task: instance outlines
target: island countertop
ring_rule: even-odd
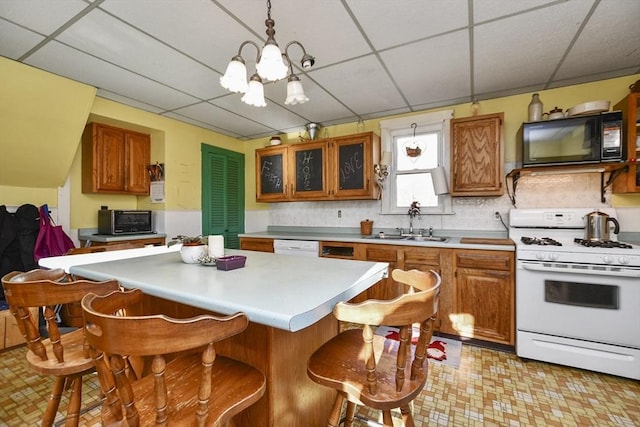
[[[228,271],[218,270],[214,267],[182,262],[179,252],[175,250],[154,253],[149,255],[144,251],[134,254],[130,252],[136,250],[107,252],[94,254],[46,258],[40,261],[40,265],[50,268],[62,267],[73,274],[95,280],[117,279],[124,288],[137,288],[150,295],[224,314],[243,312],[254,322],[293,332],[303,329],[331,313],[336,303],[349,300],[379,281],[387,274],[388,264],[384,263],[321,258],[314,258],[225,249],[225,255],[242,255],[247,257],[245,267]],[[117,252],[124,252],[125,258],[119,259]]]

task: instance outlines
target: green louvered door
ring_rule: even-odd
[[[202,229],[204,235],[224,235],[225,248],[239,249],[239,239],[238,235],[244,232],[244,154],[215,147],[203,143],[201,147],[202,155]]]

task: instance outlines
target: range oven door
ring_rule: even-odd
[[[518,261],[516,273],[516,318],[517,336],[516,353],[521,357],[541,360],[634,378],[640,378],[640,330],[637,326],[640,307],[640,269],[631,269],[578,265],[566,265],[529,261]]]

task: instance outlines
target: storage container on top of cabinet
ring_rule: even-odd
[[[149,194],[150,179],[146,167],[150,162],[150,135],[144,134],[97,123],[90,123],[85,128],[82,140],[82,193],[99,193],[145,195]]]
[[[615,179],[613,186],[613,193],[629,193],[640,192],[640,168],[638,167],[637,160],[640,156],[640,93],[635,92],[628,95],[612,108],[615,110],[621,110],[623,113],[623,137],[626,142],[626,155],[629,168],[627,172],[622,174]]]
[[[503,113],[492,114],[451,120],[451,188],[450,195],[455,196],[499,196],[504,194],[503,175],[503,166],[504,162],[502,125],[503,121]]]

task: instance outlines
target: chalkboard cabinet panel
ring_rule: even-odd
[[[288,200],[290,196],[287,192],[287,187],[289,179],[288,163],[289,163],[288,152],[288,146],[284,146],[280,145],[256,150],[255,154],[256,174],[256,200],[260,202],[267,202],[284,201]]]
[[[379,190],[373,179],[373,167],[375,162],[379,161],[380,141],[377,135],[369,132],[358,134],[304,143],[271,147],[256,150],[256,200],[260,202],[342,200],[377,199]]]
[[[332,158],[334,183],[331,195],[333,199],[343,200],[366,199],[377,199],[379,188],[374,182],[373,175],[373,168],[375,163],[379,162],[380,148],[380,139],[376,134],[370,132],[335,138],[332,141]]]
[[[504,194],[503,175],[503,134],[502,129],[503,113],[485,115],[451,120],[451,161],[452,175],[451,196],[499,196]]]
[[[326,141],[322,141],[291,145],[289,145],[291,175],[291,199],[296,200],[310,200],[327,199],[329,196],[328,156],[329,146]]]

